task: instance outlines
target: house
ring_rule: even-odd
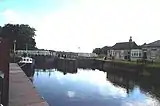
[[[156,61],[160,61],[160,40],[158,40],[153,42],[152,42],[148,44],[143,45],[142,48],[143,53],[147,59],[150,59]]]
[[[142,58],[142,51],[140,47],[134,42],[133,43],[132,38],[131,36],[129,42],[123,42],[117,43],[108,50],[107,57],[114,59],[120,60],[124,60],[131,59],[132,61],[136,61],[138,59]]]

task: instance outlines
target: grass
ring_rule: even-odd
[[[137,63],[136,61],[132,61],[118,60],[103,60],[103,58],[97,58],[98,60],[109,61],[118,63],[122,63],[132,65],[142,65],[144,63]],[[156,63],[158,62],[151,64],[146,64],[145,67],[156,68],[160,68],[160,62]]]
[[[115,62],[123,63],[127,64],[131,64],[130,65],[132,64],[137,65],[144,64],[142,63],[138,63],[135,61],[120,61],[116,60]],[[150,64],[146,64],[145,67],[158,68],[160,68],[160,63],[154,63]]]
[[[155,68],[160,68],[160,63],[152,63],[154,64],[150,64],[146,65],[146,67]]]
[[[137,62],[133,61],[129,61],[117,60],[113,60],[113,62],[116,62],[128,64],[137,64]]]
[[[98,60],[109,61],[119,63],[130,64],[134,64],[134,65],[138,63],[135,61],[131,61],[119,60],[105,60],[102,58],[97,58]]]

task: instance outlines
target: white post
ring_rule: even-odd
[[[14,49],[13,53],[14,51],[13,56],[13,60],[15,63],[15,58],[16,46],[16,41],[15,39],[13,43],[14,43],[13,47],[14,46],[13,50]]]
[[[16,47],[16,40],[14,40],[14,53],[15,55]]]

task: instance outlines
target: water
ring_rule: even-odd
[[[44,98],[49,104],[51,106],[160,106],[159,102],[158,97],[154,91],[159,92],[157,89],[148,85],[151,82],[147,82],[145,83],[140,81],[134,80],[129,77],[124,77],[123,75],[119,75],[114,73],[105,72],[95,69],[97,70],[87,69],[79,69],[78,68],[77,73],[71,74],[73,73],[65,73],[56,69],[49,69],[44,70],[36,69],[33,78],[33,83],[36,87],[38,91]]]

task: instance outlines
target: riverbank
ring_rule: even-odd
[[[105,60],[101,58],[100,59],[96,59],[96,60],[100,60],[110,62],[118,63],[122,63],[128,65],[143,65],[145,67],[155,68],[159,68],[160,70],[160,63],[156,62],[144,64],[145,63],[139,63],[141,62],[137,63],[136,61],[132,61],[118,60]]]
[[[159,78],[158,77],[160,76],[158,76],[160,73],[160,63],[147,63],[149,64],[138,63],[134,61],[125,61],[111,60],[95,59],[95,61],[100,61],[103,65],[102,69],[107,71],[112,70],[112,71],[115,70],[120,71],[118,72],[122,71],[132,73],[134,73],[140,76],[151,76]]]

